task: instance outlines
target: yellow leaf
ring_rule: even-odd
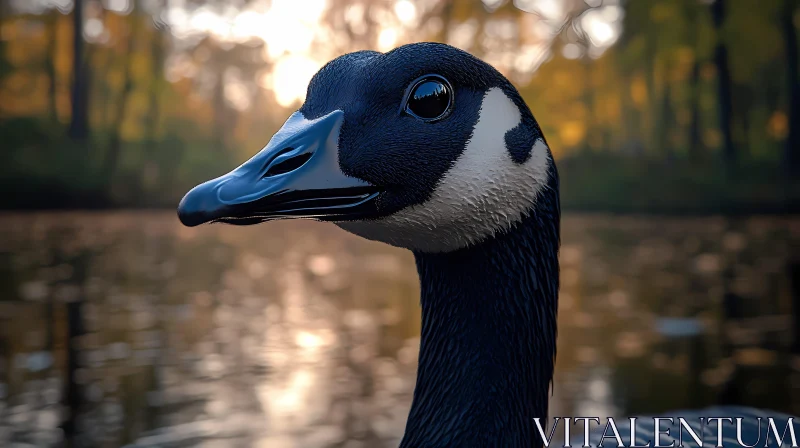
[[[722,141],[722,137],[720,132],[716,129],[708,129],[704,132],[703,139],[705,146],[712,148],[716,148],[720,146]]]
[[[782,139],[786,138],[788,131],[788,118],[786,114],[782,111],[775,111],[771,116],[768,121],[767,126],[767,131],[773,138],[778,139]]]
[[[578,121],[571,121],[569,122],[563,123],[559,129],[559,135],[564,145],[570,146],[574,146],[584,138],[586,130],[584,124]]]
[[[643,77],[638,76],[633,79],[633,81],[631,84],[631,97],[633,101],[636,105],[640,107],[644,106],[647,102],[647,86],[645,81]]]

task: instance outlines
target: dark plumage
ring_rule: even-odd
[[[530,446],[538,440],[532,417],[546,417],[556,351],[556,324],[558,277],[559,209],[556,172],[553,167],[550,188],[539,200],[536,211],[512,228],[480,244],[453,252],[437,254],[414,253],[421,283],[422,331],[417,385],[402,447],[443,447],[456,446],[505,447]]]

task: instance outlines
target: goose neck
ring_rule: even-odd
[[[415,253],[421,288],[422,325],[417,384],[402,447],[487,446],[536,446],[538,438],[533,417],[546,417],[555,356],[558,273],[558,219],[557,207],[554,215],[532,214],[510,229],[480,244],[454,252],[433,254]]]

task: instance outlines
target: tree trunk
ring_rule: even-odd
[[[631,87],[640,73],[633,71],[624,74],[623,84],[622,101],[623,119],[625,123],[629,123],[629,125],[623,127],[623,140],[622,148],[628,154],[639,156],[643,155],[643,144],[646,135],[642,128],[642,113],[634,99]]]
[[[113,107],[115,101],[111,87],[109,84],[110,73],[116,60],[116,55],[114,45],[106,48],[94,47],[89,57],[95,70],[96,79],[103,81],[97,83],[97,92],[100,102],[95,103],[100,110],[99,119],[97,125],[100,129],[107,130],[111,128],[110,120],[114,118]],[[108,26],[108,11],[102,7],[97,18],[106,26]]]
[[[163,93],[165,52],[165,41],[167,36],[158,29],[153,30],[151,43],[152,65],[151,78],[149,88],[149,98],[148,111],[145,123],[145,145],[143,150],[145,155],[144,169],[142,171],[140,192],[143,202],[147,200],[148,192],[152,191],[160,182],[161,173],[164,172],[163,158],[159,159],[162,163],[155,161],[158,148],[158,132],[161,115],[161,98]]]
[[[595,136],[597,128],[593,119],[595,106],[594,89],[592,82],[593,78],[592,73],[592,60],[587,55],[580,59],[583,67],[584,76],[582,100],[587,112],[584,122],[586,129],[586,133],[583,142],[583,150],[588,152],[599,149],[593,146],[592,140]]]
[[[48,112],[51,122],[58,123],[57,96],[57,75],[55,67],[55,60],[57,52],[57,38],[59,14],[57,11],[51,11],[48,15],[47,21],[48,35],[47,48],[45,58],[45,67],[48,78]]]
[[[673,127],[674,114],[672,109],[671,98],[671,85],[670,80],[671,62],[667,56],[664,61],[662,72],[663,88],[661,98],[660,110],[658,114],[658,119],[656,123],[656,142],[659,154],[669,160],[673,159],[673,148],[670,135]]]
[[[700,75],[701,63],[699,55],[698,40],[698,28],[700,24],[697,7],[694,4],[690,6],[690,44],[694,50],[694,59],[690,79],[690,117],[688,135],[688,154],[690,159],[697,160],[701,158],[702,146],[700,100]]]
[[[699,82],[700,76],[700,63],[696,55],[690,79],[691,86],[690,89],[691,93],[690,102],[690,114],[689,133],[688,137],[689,141],[689,149],[688,147],[689,157],[693,160],[701,159],[702,150],[701,121],[700,123],[701,115],[699,102],[700,90]]]
[[[85,50],[85,42],[83,36],[83,12],[84,0],[75,0],[73,11],[73,67],[71,120],[68,134],[72,140],[83,142],[87,140],[89,132],[88,114],[89,100],[88,102],[89,68],[84,56]]]
[[[151,145],[155,143],[157,139],[158,126],[160,118],[160,101],[162,80],[164,75],[163,70],[164,69],[165,41],[166,36],[157,29],[154,33],[151,48],[153,62],[152,81],[150,90],[149,107],[146,128],[146,138],[148,142],[148,152],[154,151]]]
[[[227,142],[228,130],[226,125],[227,119],[227,105],[225,101],[225,97],[224,90],[225,86],[224,77],[225,70],[222,66],[217,72],[216,82],[213,95],[212,103],[214,110],[213,136],[212,137],[219,150],[224,149]]]
[[[657,50],[656,33],[647,33],[646,40],[647,56],[645,56],[645,78],[647,90],[647,97],[644,111],[647,117],[645,124],[646,127],[645,152],[652,151],[654,146],[658,146],[657,136],[659,123],[657,121],[658,112],[655,76],[656,78],[656,67],[658,60],[656,56]]]
[[[8,44],[8,40],[0,39],[0,82],[11,72],[11,66],[7,59],[6,49]],[[4,35],[3,28],[8,16],[6,1],[0,0],[0,36]],[[0,117],[3,115],[0,112]]]
[[[800,157],[798,153],[800,145],[800,80],[798,80],[798,52],[797,35],[793,20],[798,8],[798,0],[784,0],[784,10],[781,16],[781,27],[784,35],[787,70],[788,92],[789,107],[788,114],[788,133],[785,143],[783,158],[786,170],[791,175],[800,174]]]
[[[734,108],[738,113],[736,115],[740,123],[739,128],[741,135],[740,142],[737,146],[740,157],[745,157],[752,154],[752,149],[750,143],[750,129],[751,131],[750,111],[755,107],[755,101],[753,91],[749,85],[742,85],[736,84],[733,87],[735,101]]]
[[[714,61],[716,66],[718,81],[719,123],[723,147],[723,161],[729,169],[736,165],[737,153],[732,137],[732,114],[731,79],[728,61],[728,52],[722,35],[722,31],[726,13],[725,8],[726,0],[715,0],[711,5],[711,11],[717,38],[714,54]]]
[[[122,141],[121,135],[122,129],[126,115],[127,106],[131,91],[133,90],[132,73],[132,66],[134,47],[136,41],[138,28],[137,24],[139,19],[135,2],[133,11],[128,18],[130,23],[128,27],[123,74],[123,85],[116,104],[115,122],[112,126],[108,149],[104,162],[103,170],[109,182],[116,172],[120,158]]]

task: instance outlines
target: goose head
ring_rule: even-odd
[[[495,68],[465,52],[443,44],[419,43],[400,47],[385,54],[369,51],[347,54],[329,62],[311,80],[303,106],[293,114],[260,152],[230,173],[196,186],[181,201],[178,212],[181,221],[188,226],[211,222],[245,225],[276,219],[307,218],[333,222],[350,233],[424,253],[450,252],[474,245],[504,231],[533,212],[541,192],[553,189],[555,173],[552,157],[536,121],[514,87]]]

